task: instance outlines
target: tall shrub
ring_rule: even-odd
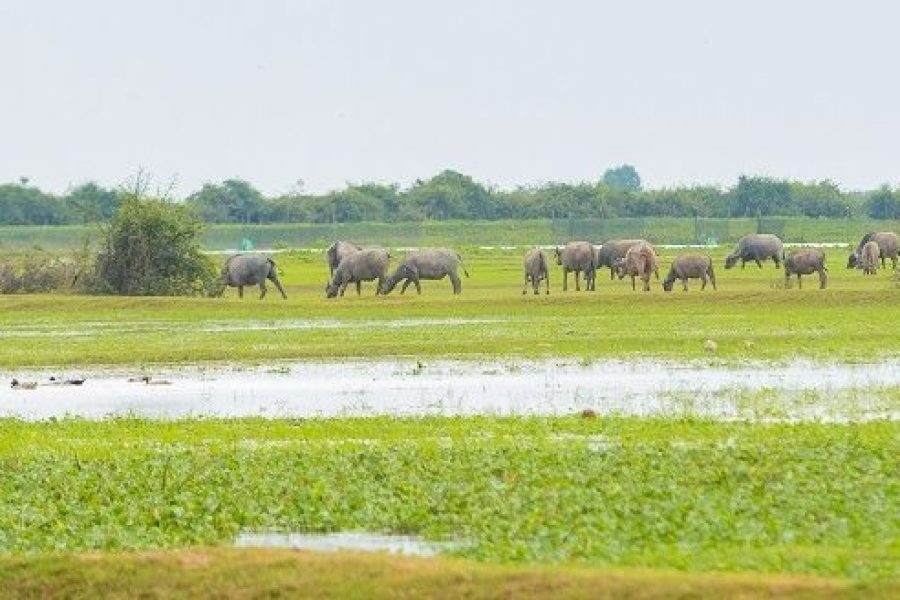
[[[201,294],[211,287],[216,276],[212,263],[200,251],[199,241],[203,226],[190,209],[161,200],[142,197],[136,194],[126,194],[111,221],[104,227],[102,245],[97,259],[94,278],[90,285],[94,292],[141,296],[156,295],[164,296]]]

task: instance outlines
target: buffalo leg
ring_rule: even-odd
[[[449,277],[451,281],[452,286],[454,295],[457,295],[461,293],[461,282],[458,275],[454,273],[449,273]]]
[[[567,291],[568,270],[565,268],[563,268],[563,275],[564,279],[563,286],[563,292]]]
[[[267,288],[265,282],[266,281],[264,281],[259,284],[260,292],[260,299],[264,298],[267,292]]]
[[[419,295],[421,295],[421,287],[420,282],[418,277],[416,277],[413,281],[414,284],[416,288],[418,296]]]
[[[410,278],[407,278],[401,288],[401,295],[404,294],[409,285],[413,282]]]
[[[286,294],[280,281],[277,276],[274,276],[269,278],[275,286],[280,293],[283,299],[287,298]]]
[[[686,292],[688,291],[688,280],[689,279],[685,278],[682,280],[683,284],[683,291]],[[702,282],[701,290],[705,289],[706,281],[703,277]]]
[[[359,297],[361,294],[361,281],[357,281],[356,284],[356,290]]]
[[[238,286],[238,288],[239,298],[243,298],[243,286]]]

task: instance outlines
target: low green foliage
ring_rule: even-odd
[[[592,565],[665,567],[691,571],[738,570],[818,574],[864,580],[888,580],[900,577],[900,432],[896,423],[777,425],[573,417],[550,419],[391,419],[284,421],[247,420],[158,423],[127,420],[104,422],[65,421],[39,424],[0,421],[0,551],[17,553],[62,550],[153,548],[229,543],[240,530],[268,528],[302,531],[365,530],[415,534],[463,542],[458,555],[493,562],[581,562]]]

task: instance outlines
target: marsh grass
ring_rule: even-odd
[[[284,302],[273,293],[260,302],[252,292],[240,301],[232,291],[220,299],[91,297],[63,295],[0,297],[0,367],[85,364],[174,363],[213,361],[256,362],[291,359],[403,356],[514,357],[565,356],[583,359],[636,356],[681,359],[699,358],[706,339],[716,341],[718,360],[807,358],[860,362],[890,359],[898,355],[896,319],[897,289],[886,271],[872,278],[844,269],[845,250],[831,249],[829,289],[777,290],[771,286],[784,278],[774,267],[718,270],[720,290],[663,293],[655,281],[651,293],[632,292],[626,281],[609,281],[606,271],[598,273],[598,292],[561,292],[558,274],[554,269],[551,296],[521,296],[519,251],[479,251],[464,255],[472,277],[463,281],[463,295],[454,297],[447,281],[423,282],[423,294],[375,296],[372,284],[364,286],[364,296],[327,300],[322,292],[326,276],[323,257],[301,252],[278,256],[290,298]],[[666,266],[674,253],[667,252],[661,262]],[[714,253],[718,265],[727,249]],[[395,326],[416,319],[412,326]]]

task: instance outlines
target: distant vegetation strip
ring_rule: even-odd
[[[394,247],[417,246],[528,246],[538,244],[555,244],[574,239],[583,239],[598,242],[613,238],[643,238],[657,244],[730,244],[746,234],[759,231],[778,235],[787,243],[857,243],[864,232],[876,230],[900,231],[900,220],[882,221],[867,219],[815,219],[806,217],[721,219],[652,217],[603,219],[596,218],[481,221],[433,221],[402,223],[369,222],[324,224],[299,223],[289,224],[207,224],[201,245],[207,250],[296,248],[301,247],[325,247],[336,239],[350,239],[362,244]],[[50,251],[66,251],[80,248],[86,243],[96,243],[101,237],[99,225],[59,226],[0,226],[0,251],[20,251],[37,247]]]
[[[635,169],[628,165],[608,170],[599,180],[574,183],[550,182],[510,189],[495,189],[457,171],[445,170],[426,180],[418,180],[406,188],[390,183],[348,184],[345,188],[318,194],[306,193],[300,181],[288,193],[267,197],[244,180],[233,179],[205,185],[182,200],[205,222],[228,223],[302,222],[306,223],[393,222],[416,222],[455,219],[470,220],[667,217],[729,218],[736,217],[801,216],[817,218],[870,218],[884,220],[900,219],[900,190],[885,185],[875,190],[848,192],[829,180],[803,182],[756,176],[741,176],[732,187],[697,185],[645,190]],[[13,183],[0,184],[0,224],[70,224],[107,221],[127,194],[146,196],[168,196],[168,192],[158,188],[154,194],[146,174],[141,172],[119,189],[105,188],[92,182],[73,187],[61,196],[44,192],[25,178]]]

